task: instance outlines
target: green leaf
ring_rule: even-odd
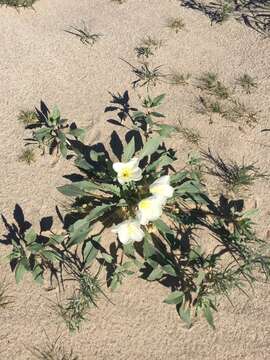
[[[66,142],[66,137],[64,133],[65,132],[59,131],[58,132],[58,137],[61,142],[61,143],[65,144]]]
[[[158,159],[154,161],[150,164],[147,167],[147,172],[152,172],[150,171],[157,170],[159,168],[161,169],[166,166],[171,164],[174,160],[166,154],[162,154]]]
[[[177,274],[173,266],[169,264],[165,265],[162,268],[164,272],[172,276],[177,277]]]
[[[24,263],[23,259],[19,261],[16,267],[15,272],[15,279],[17,284],[21,281],[24,275],[28,270],[25,266],[25,261]]]
[[[184,294],[182,291],[173,291],[164,301],[164,303],[171,304],[173,304],[178,305],[176,304],[181,304],[183,300]]]
[[[94,171],[94,166],[92,165],[82,157],[78,157],[74,162],[76,166],[80,169],[88,171],[91,170],[89,171]]]
[[[29,244],[27,247],[28,250],[33,254],[39,253],[42,249],[43,249],[44,245],[37,243],[32,243],[34,244]]]
[[[109,204],[104,204],[96,207],[92,210],[91,211],[87,217],[87,219],[91,221],[101,216],[107,211],[113,207],[115,205]]]
[[[54,106],[51,117],[56,121],[59,120],[61,115],[60,116],[60,111],[58,107],[56,106]]]
[[[161,114],[163,113],[155,112],[151,112],[151,116],[157,117],[160,118],[165,118],[165,115]]]
[[[59,144],[61,155],[64,156],[62,157],[66,159],[67,157],[68,150],[66,144],[66,143],[61,142],[60,145]]]
[[[203,313],[209,325],[214,329],[215,329],[213,315],[209,304],[207,303],[208,304],[204,304],[203,311]]]
[[[185,309],[182,305],[179,309],[179,315],[182,320],[187,324],[188,328],[190,328],[192,324],[190,311],[189,307],[188,309]]]
[[[24,238],[27,244],[31,244],[31,243],[36,241],[37,237],[37,235],[33,229],[32,228],[25,230]]]
[[[73,129],[69,129],[69,134],[76,138],[77,139],[81,141],[84,141],[86,131],[84,130],[86,129],[80,128],[75,128]]]
[[[81,242],[85,240],[91,228],[90,225],[89,214],[86,218],[78,220],[72,225],[69,227],[70,239],[68,243],[69,247],[70,246],[81,243]]]
[[[43,250],[40,254],[48,260],[52,262],[53,262],[61,260],[61,256],[55,251],[49,250]]]
[[[160,105],[164,99],[165,98],[165,94],[162,94],[156,97],[152,100],[152,106],[155,107]]]
[[[132,137],[132,138],[128,144],[124,147],[124,151],[122,157],[122,162],[128,162],[133,156],[135,152],[135,137]]]
[[[176,185],[174,184],[181,183],[186,177],[187,179],[188,173],[187,171],[186,171],[180,171],[170,176],[170,181],[171,185]]]
[[[250,209],[241,213],[241,216],[245,218],[250,218],[258,214],[259,210],[255,208],[254,209]]]
[[[159,220],[154,221],[154,225],[156,226],[159,231],[163,236],[170,246],[174,246],[175,239],[175,235],[173,231],[168,227],[166,223],[164,223],[161,219],[157,219]]]
[[[162,138],[165,138],[170,137],[171,133],[175,131],[175,127],[169,125],[163,124],[161,124],[155,123],[156,127],[157,125],[159,129],[157,130],[156,130]]]
[[[203,255],[203,252],[201,247],[199,246],[196,247],[191,249],[189,253],[189,260],[192,261],[196,260],[197,259]]]
[[[43,275],[43,271],[42,267],[38,264],[36,266],[35,264],[34,270],[33,268],[32,274],[34,281],[39,284],[42,285],[44,280]]]
[[[74,197],[86,196],[94,190],[95,190],[99,189],[99,185],[87,180],[83,180],[81,181],[80,181],[58,187],[57,188],[58,191],[67,196]]]
[[[133,117],[134,119],[138,118],[145,117],[145,116],[144,112],[138,111],[134,111],[133,113]]]
[[[119,186],[112,184],[100,184],[99,187],[99,189],[105,192],[108,192],[117,196],[120,196],[121,194],[121,190]]]
[[[159,147],[162,140],[161,136],[157,135],[155,135],[147,141],[144,145],[143,149],[141,150],[140,157],[141,159],[145,157],[145,156],[149,156],[153,154],[158,148]]]
[[[41,142],[46,138],[50,136],[51,129],[46,127],[39,129],[33,132],[33,138],[39,142]]]
[[[119,285],[120,283],[119,278],[117,274],[114,274],[112,280],[110,284],[110,287],[112,291],[116,290],[116,289]]]
[[[198,272],[197,278],[196,278],[195,282],[197,286],[201,285],[202,283],[205,278],[205,273],[201,268]]]
[[[145,259],[147,259],[152,256],[156,254],[156,250],[154,246],[152,245],[150,241],[151,241],[151,236],[148,232],[147,234],[146,232],[143,244],[143,254]]]
[[[134,257],[135,255],[135,250],[134,245],[131,241],[131,243],[125,244],[123,246],[124,253],[128,256]]]
[[[55,234],[51,236],[49,242],[51,244],[60,244],[64,241],[65,237],[65,235],[59,235]]]
[[[195,181],[190,180],[185,182],[184,183],[177,187],[175,187],[175,192],[180,195],[181,194],[196,194],[200,192],[201,191],[198,185],[193,182]]]
[[[161,279],[163,275],[163,271],[162,268],[158,267],[154,269],[147,278],[147,280],[152,281]]]
[[[98,249],[95,245],[96,244],[100,243],[101,237],[102,236],[96,236],[92,238],[87,240],[84,244],[83,255],[84,261],[86,265],[90,265],[92,262],[96,257],[99,250]]]
[[[153,260],[150,258],[149,259],[148,257],[147,262],[154,270],[158,265],[159,267],[159,263],[158,262]]]
[[[110,255],[106,253],[102,253],[101,255],[107,263],[111,264],[113,261],[113,257]]]

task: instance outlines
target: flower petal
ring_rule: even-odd
[[[113,163],[113,168],[116,173],[120,172],[123,168],[124,166],[125,168],[125,163],[117,162],[115,163]]]
[[[139,160],[140,162],[139,158],[135,157],[133,158],[125,164],[130,168],[137,168],[139,164]]]
[[[132,180],[134,181],[138,181],[142,179],[142,170],[139,168],[137,168],[132,174]]]

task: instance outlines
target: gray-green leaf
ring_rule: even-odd
[[[181,304],[183,300],[184,294],[182,291],[175,291],[173,292],[169,295],[167,297],[164,301],[164,303],[171,304]]]

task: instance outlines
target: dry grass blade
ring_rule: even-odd
[[[47,338],[47,341],[44,346],[40,348],[34,347],[31,351],[31,352],[35,359],[42,360],[77,360],[79,359],[77,355],[75,355],[72,349],[69,351],[66,350],[62,343],[59,342],[60,337],[59,336],[56,340],[50,341],[50,340],[46,334]]]
[[[147,36],[141,40],[141,45],[145,47],[148,47],[154,50],[157,50],[161,48],[164,44],[164,40],[160,40],[155,38],[151,36]]]
[[[202,75],[202,76],[198,78],[198,88],[199,88],[206,91],[212,95],[213,95],[221,99],[225,99],[229,98],[230,93],[228,88],[219,81],[218,78],[217,74],[211,72],[207,72]]]
[[[145,62],[141,64],[141,66],[136,67],[131,64],[122,58],[121,60],[128,64],[131,68],[133,73],[137,76],[136,80],[132,82],[133,88],[146,86],[147,86],[148,89],[150,86],[156,86],[158,82],[164,82],[167,77],[167,75],[162,73],[159,69],[163,66],[162,65],[155,67],[151,69],[148,63]]]
[[[193,144],[198,145],[201,140],[201,136],[198,130],[190,128],[183,126],[181,122],[179,120],[179,125],[177,126],[176,127],[177,132],[181,134],[184,139],[188,142]]]
[[[0,0],[0,6],[6,5],[6,6],[18,8],[26,8],[33,7],[33,4],[38,0]]]
[[[207,152],[202,152],[203,157],[213,166],[208,168],[208,173],[219,178],[224,185],[226,189],[235,193],[242,189],[247,189],[249,186],[253,185],[256,180],[267,177],[268,175],[260,172],[254,163],[250,164],[245,164],[243,161],[241,165],[234,161],[230,161],[226,162],[218,155],[216,156],[212,154],[210,150]]]
[[[256,80],[249,75],[245,73],[246,74],[244,74],[236,80],[236,84],[237,84],[242,87],[243,90],[248,94],[250,94],[253,89],[257,88],[257,84]]]
[[[166,27],[170,29],[176,33],[177,33],[185,27],[185,24],[182,18],[179,17],[177,18],[172,17],[168,19],[166,23]]]
[[[35,153],[33,148],[27,148],[23,150],[21,154],[18,158],[18,159],[20,162],[24,162],[29,165],[31,165],[36,160],[35,157]]]
[[[79,38],[81,42],[85,45],[89,45],[92,46],[99,40],[102,35],[103,34],[95,33],[91,33],[86,24],[84,23],[86,22],[82,22],[82,26],[78,27],[80,26],[74,27],[76,26],[70,26],[70,29],[64,30],[66,32]]]
[[[176,71],[173,71],[172,73],[168,75],[168,82],[173,85],[187,85],[189,84],[189,80],[191,76],[192,75],[188,73],[186,74],[180,73]]]
[[[26,126],[33,125],[33,124],[37,123],[38,119],[36,112],[31,110],[21,110],[18,116],[18,120],[24,124]]]
[[[245,124],[251,127],[255,126],[257,122],[257,112],[254,111],[246,108],[246,107],[243,103],[236,99],[235,99],[231,101],[231,105],[224,111],[223,111],[222,115],[224,118],[233,122],[237,122],[239,120],[243,120]]]

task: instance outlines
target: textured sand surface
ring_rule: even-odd
[[[211,125],[206,116],[195,114],[196,90],[192,87],[173,87],[162,83],[152,90],[154,94],[167,93],[167,100],[162,109],[168,116],[168,120],[172,125],[180,118],[185,125],[197,128],[203,137],[202,148],[210,147],[225,157],[240,161],[244,158],[254,162],[264,171],[270,170],[269,133],[261,133],[262,129],[269,127],[270,87],[270,39],[263,39],[258,33],[232,20],[222,25],[211,26],[209,20],[198,13],[182,8],[177,0],[128,0],[123,6],[107,0],[39,0],[33,10],[16,11],[12,9],[0,8],[0,122],[1,126],[0,141],[0,210],[10,221],[16,202],[22,207],[26,218],[37,227],[41,217],[55,214],[55,206],[62,198],[55,188],[67,181],[62,176],[75,170],[70,162],[61,160],[53,167],[49,166],[51,160],[47,155],[29,167],[16,160],[23,146],[24,128],[17,120],[18,111],[38,105],[41,99],[50,107],[57,104],[65,117],[75,121],[79,126],[88,128],[87,142],[108,141],[113,126],[105,121],[110,117],[103,112],[110,99],[108,91],[121,92],[129,88],[131,98],[137,102],[137,95],[132,91],[130,83],[134,79],[129,68],[119,57],[136,64],[137,59],[133,49],[145,35],[152,35],[166,40],[166,45],[160,49],[152,59],[154,65],[164,64],[164,71],[175,69],[185,73],[189,72],[195,77],[208,70],[216,72],[230,86],[238,76],[246,72],[257,78],[259,86],[251,97],[240,93],[240,98],[259,112],[259,122],[254,129],[245,128],[245,132],[238,130],[238,125],[220,119]],[[110,296],[115,305],[102,301],[99,308],[91,313],[89,322],[85,323],[80,333],[70,336],[50,307],[51,302],[56,300],[57,292],[46,292],[32,283],[27,276],[18,287],[8,267],[2,260],[0,280],[4,278],[11,284],[9,291],[14,297],[13,308],[0,312],[0,360],[21,360],[34,359],[28,349],[34,346],[41,347],[46,339],[45,331],[50,339],[62,334],[65,347],[72,346],[81,360],[112,360],[116,359],[145,360],[198,360],[202,359],[217,360],[258,360],[269,359],[270,347],[270,285],[257,286],[249,302],[243,295],[233,294],[234,308],[227,302],[222,303],[216,319],[216,331],[212,331],[204,321],[198,321],[190,331],[186,330],[177,316],[174,307],[161,303],[168,290],[155,284],[149,284],[134,278],[128,281],[115,293]],[[269,208],[270,200],[269,183],[267,179],[257,183],[251,190],[260,212],[256,219],[260,236],[265,236],[270,225]],[[80,24],[81,20],[91,25],[92,31],[105,35],[92,48],[84,45],[76,38],[63,31],[69,26]],[[186,24],[185,29],[177,34],[170,32],[164,25],[170,16],[181,16]],[[175,137],[172,145],[177,146],[179,162],[184,161],[194,148],[179,137]],[[2,245],[0,255],[5,255],[6,249]],[[0,233],[4,233],[4,225],[0,223]]]

